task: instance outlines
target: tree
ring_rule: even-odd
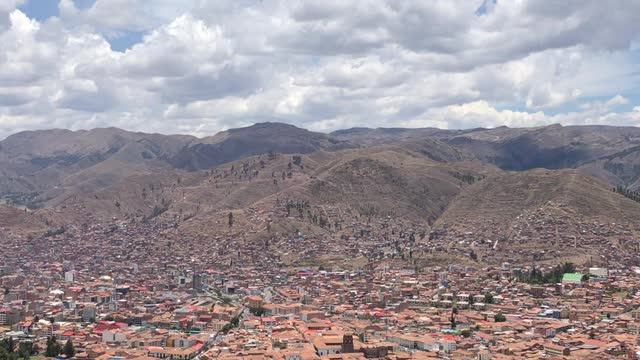
[[[256,306],[258,307],[250,307],[249,310],[253,315],[258,316],[262,316],[265,312],[265,311],[264,307],[260,306]]]
[[[469,255],[469,256],[472,260],[477,261],[478,259],[478,257],[476,253],[472,250],[471,251]]]
[[[70,338],[66,343],[64,347],[63,352],[67,357],[67,358],[71,358],[75,356],[75,349],[71,340]]]
[[[14,349],[14,342],[12,338],[10,337],[8,338],[6,338],[1,341],[0,342],[0,347],[1,347],[9,354],[13,353]]]
[[[565,262],[562,269],[563,273],[574,273],[576,269],[575,264],[574,264],[570,262]]]
[[[18,352],[18,356],[24,360],[27,360],[31,357],[29,356],[34,353],[34,348],[33,343],[29,342],[21,342],[19,345]]]
[[[232,329],[237,327],[239,324],[239,317],[236,316],[227,324],[222,328],[222,332],[226,334],[227,333]]]
[[[17,359],[16,354],[7,352],[5,348],[2,346],[0,346],[0,360],[15,360]]]
[[[493,302],[493,295],[491,293],[487,293],[484,295],[485,301],[485,303],[488,304],[492,304]]]
[[[228,221],[229,227],[232,227],[233,225],[234,220],[233,217],[233,213],[231,212],[229,212],[228,217]]]
[[[506,320],[506,316],[500,312],[494,316],[495,323],[496,322],[505,322]]]
[[[45,354],[46,357],[55,357],[59,355],[61,351],[61,347],[60,344],[58,344],[56,339],[54,335],[47,340],[47,348]]]
[[[450,319],[450,323],[451,329],[456,329],[457,324],[456,319],[456,315],[458,312],[457,307],[453,307],[451,313]]]

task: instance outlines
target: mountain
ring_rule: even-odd
[[[470,178],[480,178],[498,170],[493,167],[476,162],[447,163],[433,160],[419,153],[397,146],[381,146],[363,149],[350,149],[331,152],[320,151],[309,154],[293,154],[269,153],[248,157],[203,171],[187,172],[177,170],[131,176],[117,184],[89,194],[69,197],[54,207],[60,209],[83,208],[82,212],[106,219],[115,216],[148,217],[158,208],[166,207],[167,214],[186,216],[197,219],[206,218],[204,214],[232,209],[243,209],[259,205],[273,206],[276,199],[308,203],[312,206],[334,206],[364,215],[385,216],[400,216],[413,220],[435,221],[453,198],[468,184]]]
[[[204,139],[187,136],[134,133],[112,128],[81,131],[54,130],[19,133],[0,142],[0,202],[39,206],[33,211],[6,205],[0,206],[2,235],[30,236],[37,245],[41,236],[52,241],[67,236],[80,242],[85,228],[100,233],[124,229],[180,234],[185,256],[192,251],[211,252],[205,245],[214,238],[224,247],[247,246],[294,267],[321,264],[338,268],[368,266],[390,261],[408,262],[417,267],[450,264],[571,261],[582,264],[632,264],[639,249],[640,203],[633,201],[634,192],[612,190],[616,185],[636,189],[640,175],[640,132],[637,128],[559,126],[457,130],[421,129],[348,129],[324,135],[284,124],[267,123],[222,132]],[[302,251],[300,244],[312,240]]]
[[[206,169],[248,156],[275,152],[287,154],[297,153],[306,154],[321,150],[326,150],[330,151],[358,147],[350,142],[340,140],[325,134],[313,132],[290,125],[279,123],[260,123],[245,128],[233,129],[219,133],[211,137],[204,138],[197,142],[185,147],[172,159],[172,163],[175,167],[192,171]]]
[[[579,263],[589,261],[600,264],[621,261],[627,253],[636,251],[640,245],[637,240],[640,229],[640,204],[613,191],[608,184],[573,169],[553,170],[535,169],[519,172],[503,172],[469,186],[454,199],[433,227],[432,238],[454,245],[450,250],[469,253],[470,249],[486,260],[494,263],[513,262],[513,258],[537,261],[559,262],[564,260]]]
[[[612,191],[608,184],[575,170],[569,169],[554,171],[542,169],[536,169],[519,172],[500,172],[485,181],[477,182],[468,188],[455,199],[439,219],[438,224],[454,224],[462,230],[469,230],[484,222],[492,222],[500,224],[506,229],[522,214],[533,209],[537,209],[554,204],[564,208],[572,209],[576,215],[597,219],[604,222],[616,222],[629,223],[640,217],[640,204]],[[465,222],[460,221],[463,217]]]
[[[204,169],[252,155],[271,152],[286,153],[309,153],[320,150],[337,150],[357,146],[320,133],[315,133],[289,125],[276,123],[263,123],[244,128],[225,131],[214,136],[200,139],[190,136],[135,133],[114,128],[74,131],[56,129],[24,132],[13,135],[0,142],[0,194],[34,207],[56,202],[79,192],[88,193],[114,185],[131,175],[154,174],[179,169],[190,171]]]
[[[372,129],[360,128],[337,131],[332,134],[342,140],[366,144],[381,142],[390,144],[425,138],[436,140],[451,146],[468,158],[474,158],[497,166],[504,170],[522,171],[536,168],[557,169],[572,168],[600,178],[615,186],[622,186],[637,190],[640,186],[640,127],[592,126],[564,126],[556,124],[548,126],[535,128],[510,128],[503,126],[494,129],[444,130],[430,128],[416,129]]]
[[[83,191],[88,192],[114,184],[130,175],[142,172],[152,172],[159,168],[165,168],[170,166],[167,160],[173,157],[183,146],[196,139],[190,136],[135,133],[113,128],[85,131],[53,130],[24,132],[13,135],[0,142],[0,194],[30,193],[51,198],[47,193],[60,193],[66,191]]]
[[[59,229],[64,223],[64,219],[60,219],[58,216],[54,216],[46,211],[36,213],[4,204],[0,203],[0,240],[4,239],[10,235],[22,236],[32,234],[43,234],[51,230]]]

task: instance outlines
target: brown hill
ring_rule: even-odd
[[[261,124],[202,139],[187,137],[130,133],[115,129],[99,129],[82,132],[61,131],[20,133],[0,142],[0,189],[6,199],[19,203],[38,201],[44,208],[33,212],[3,207],[4,227],[10,230],[31,229],[32,234],[58,230],[61,223],[74,230],[123,221],[132,226],[156,226],[199,239],[233,240],[244,246],[259,247],[290,264],[338,263],[346,266],[351,255],[358,258],[357,264],[414,259],[414,265],[485,262],[555,261],[561,258],[576,262],[623,261],[612,255],[620,252],[625,263],[633,263],[632,255],[640,249],[637,236],[640,205],[610,190],[614,184],[636,185],[640,145],[634,128],[552,126],[532,129],[495,128],[452,131],[432,129],[413,131],[402,129],[360,129],[324,135],[281,124]],[[296,255],[296,241],[317,240],[312,247]],[[234,213],[235,227],[227,224],[229,213]],[[608,184],[583,174],[587,173],[606,179]],[[552,170],[527,168],[546,167]]]
[[[341,139],[366,144],[381,142],[392,144],[414,139],[436,139],[446,143],[467,157],[472,157],[495,165],[505,170],[515,170],[519,171],[540,168],[554,169],[577,168],[588,174],[596,176],[616,186],[622,186],[637,190],[640,185],[640,127],[592,126],[562,126],[557,124],[538,128],[510,128],[503,126],[494,129],[444,130],[430,128],[418,129],[373,129],[359,128],[339,131],[332,134]]]
[[[573,170],[561,170],[557,171],[538,169],[522,172],[506,172],[492,176],[467,188],[452,202],[433,227],[432,238],[445,242],[463,252],[472,250],[484,256],[484,260],[498,263],[515,259],[531,261],[545,260],[555,262],[565,260],[583,264],[587,260],[597,263],[606,258],[608,262],[622,260],[622,255],[638,248],[637,235],[640,230],[640,204],[612,191],[606,183]]]
[[[45,211],[37,212],[33,212],[0,203],[0,241],[9,234],[26,235],[38,235],[44,233],[49,230],[59,228],[64,223],[56,217]]]
[[[356,147],[348,142],[337,140],[327,135],[312,132],[289,125],[274,123],[265,123],[239,129],[232,129],[207,138],[199,139],[188,136],[135,133],[113,128],[85,131],[53,130],[24,132],[13,135],[0,142],[0,195],[9,195],[13,198],[28,198],[31,206],[40,206],[57,203],[63,199],[79,192],[89,193],[115,184],[129,176],[160,173],[173,169],[200,170],[253,155],[271,152],[288,153],[309,153],[320,150],[334,150]],[[29,193],[29,197],[15,196]]]
[[[317,133],[286,124],[276,123],[260,123],[248,127],[228,130],[212,137],[204,138],[198,142],[184,148],[171,161],[174,167],[189,170],[197,170],[208,169],[218,165],[249,156],[274,152],[288,154],[306,154],[321,150],[326,150],[330,151],[358,147],[346,141],[342,141],[325,134]]]
[[[167,214],[197,220],[216,212],[258,206],[272,207],[279,200],[289,200],[308,203],[314,206],[329,205],[346,208],[363,215],[380,216],[399,216],[433,222],[463,187],[468,186],[468,178],[479,178],[496,170],[478,163],[464,162],[453,164],[438,162],[404,148],[391,146],[365,149],[344,150],[335,152],[318,152],[307,155],[269,154],[254,156],[220,166],[207,171],[187,172],[172,170],[150,174],[131,176],[117,184],[90,194],[70,196],[56,205],[56,208],[82,208],[84,213],[105,219],[114,216],[150,216],[156,208],[166,209]]]
[[[0,194],[17,193],[33,193],[43,195],[33,201],[41,202],[63,193],[82,191],[88,192],[114,184],[128,176],[140,172],[151,172],[158,168],[170,166],[165,160],[172,157],[184,146],[196,138],[185,136],[168,136],[156,134],[133,133],[113,128],[85,131],[53,130],[24,132],[13,135],[0,142]]]
[[[498,174],[471,186],[459,195],[449,206],[447,210],[438,221],[439,224],[448,223],[455,223],[462,227],[470,227],[472,223],[486,220],[505,224],[506,227],[521,214],[530,209],[542,207],[550,203],[562,204],[583,216],[596,218],[602,221],[630,222],[640,218],[640,204],[613,192],[610,186],[594,178],[586,176],[575,170],[565,170],[555,171],[540,169],[520,172],[506,172]],[[458,219],[466,219],[465,223]]]

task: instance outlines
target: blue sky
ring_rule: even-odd
[[[53,16],[58,16],[58,0],[27,0],[27,2],[18,8],[30,17],[35,19],[39,21],[43,21]]]
[[[59,16],[58,4],[60,0],[28,0],[18,8],[31,18],[35,19],[42,22],[50,18]],[[136,44],[142,42],[145,32],[143,31],[134,31],[122,30],[114,34],[103,34],[111,46],[114,51],[122,52],[130,48]],[[90,8],[95,4],[96,0],[73,0],[76,7],[81,10],[85,10]]]
[[[614,7],[600,0],[567,1],[552,7],[547,0],[500,1],[490,0],[456,0],[434,1],[402,0],[271,0],[249,1],[151,0],[6,0],[0,4],[0,50],[8,56],[0,57],[0,138],[16,131],[55,127],[74,129],[114,126],[131,130],[206,135],[270,118],[322,132],[351,127],[430,127],[453,128],[541,126],[554,123],[581,124],[640,125],[640,2],[626,2]]]
[[[43,21],[53,16],[58,16],[58,0],[28,0],[18,8],[31,18]],[[73,0],[73,1],[77,8],[84,10],[89,8],[95,4],[96,0]]]

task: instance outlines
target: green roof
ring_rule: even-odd
[[[583,277],[583,274],[577,273],[565,273],[562,280],[565,281],[565,280],[570,281],[581,281]]]

